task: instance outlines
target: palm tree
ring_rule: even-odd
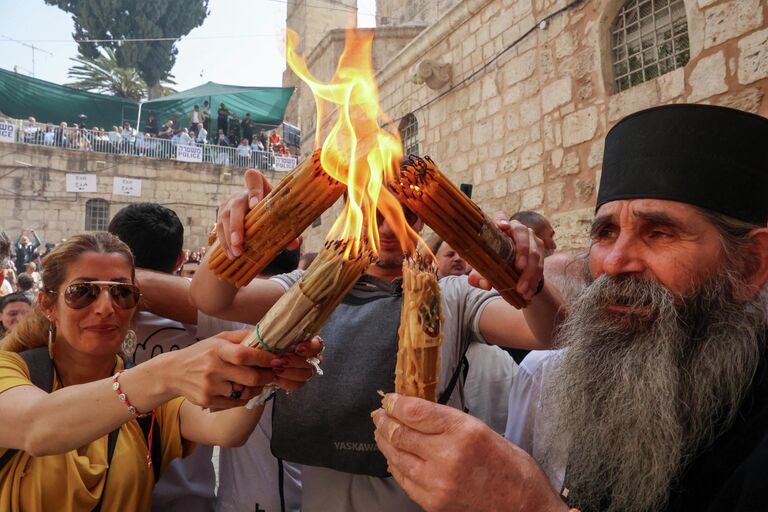
[[[115,96],[137,100],[147,97],[148,93],[148,86],[141,78],[138,71],[134,68],[121,67],[117,61],[114,50],[108,48],[101,50],[99,55],[95,58],[87,57],[81,54],[71,59],[79,64],[70,68],[68,76],[76,81],[65,85],[79,89],[99,93],[110,94]],[[161,87],[161,97],[177,92],[168,85],[176,85],[170,74],[162,80]]]

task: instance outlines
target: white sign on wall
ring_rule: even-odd
[[[176,146],[176,160],[186,162],[202,162],[203,152],[202,146],[190,145],[182,145],[180,144]]]
[[[97,179],[96,175],[70,174],[66,174],[66,192],[97,192]]]
[[[292,171],[297,164],[297,159],[292,157],[288,157],[274,156],[274,170],[280,172],[288,172]]]
[[[0,141],[5,142],[15,142],[15,136],[16,128],[15,124],[10,123],[6,122],[0,122]]]
[[[113,182],[113,194],[116,195],[132,196],[137,197],[141,196],[141,179],[118,177],[114,177]]]

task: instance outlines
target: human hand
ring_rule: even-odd
[[[372,415],[376,426],[375,441],[389,463],[388,470],[411,498],[429,512],[518,512],[567,511],[567,507],[550,486],[542,470],[526,452],[498,435],[480,421],[455,409],[416,398],[387,393],[382,402],[383,408],[374,411]]]
[[[252,398],[260,393],[265,385],[271,384],[289,390],[296,390],[314,375],[314,369],[306,358],[314,356],[321,360],[322,341],[317,337],[297,345],[295,352],[278,355],[262,349],[241,345],[241,341],[251,333],[250,328],[237,331],[223,332],[218,335],[199,342],[182,350],[167,353],[162,357],[171,357],[175,360],[169,364],[171,380],[176,396],[183,396],[196,405],[213,409],[224,409],[244,405]]]
[[[270,193],[272,188],[265,176],[255,169],[248,169],[244,176],[246,190],[234,194],[220,205],[216,228],[217,238],[222,249],[229,259],[233,259],[243,254],[244,248],[244,222],[246,214],[260,201]],[[300,246],[301,242],[297,239],[289,244],[287,248],[294,249]]]
[[[515,291],[528,301],[534,296],[543,277],[543,268],[544,258],[542,241],[534,234],[533,230],[517,221],[508,221],[506,215],[501,211],[492,216],[496,226],[507,236],[512,239],[515,249],[515,269],[521,274]],[[487,290],[491,289],[490,282],[473,269],[469,276],[469,284]]]
[[[277,376],[272,384],[287,391],[294,391],[300,388],[311,378],[315,375],[317,371],[314,365],[310,362],[310,358],[315,358],[318,365],[322,363],[323,359],[321,353],[323,349],[323,341],[319,336],[315,336],[307,341],[297,344],[293,352],[287,352],[279,356],[277,359],[283,362],[282,366],[275,367],[273,371]]]

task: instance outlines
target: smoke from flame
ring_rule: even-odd
[[[329,82],[320,82],[310,72],[304,58],[295,52],[299,42],[299,35],[289,30],[286,35],[286,60],[293,72],[309,86],[315,99],[317,114],[315,145],[322,148],[321,163],[327,173],[347,186],[348,193],[344,209],[328,234],[328,239],[343,239],[351,241],[346,257],[356,257],[365,239],[378,254],[379,240],[376,217],[377,208],[393,228],[405,253],[413,252],[418,237],[405,220],[401,206],[384,184],[394,180],[403,154],[402,143],[398,133],[384,127],[391,123],[381,110],[372,62],[373,30],[347,29],[345,47],[333,76]]]

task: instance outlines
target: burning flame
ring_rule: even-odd
[[[328,235],[328,239],[342,239],[351,241],[345,257],[356,257],[364,240],[368,240],[378,255],[379,239],[376,217],[377,208],[396,232],[404,253],[413,253],[418,235],[408,226],[399,202],[384,185],[395,178],[403,152],[399,134],[384,128],[390,121],[381,110],[372,62],[373,30],[347,29],[345,46],[332,79],[326,83],[319,81],[311,74],[303,57],[295,52],[300,38],[295,32],[288,30],[286,38],[286,53],[287,63],[297,76],[309,86],[315,99],[317,114],[315,142],[316,147],[322,146],[321,163],[327,173],[347,186],[348,194],[342,215],[337,219]],[[327,132],[325,139],[321,141],[321,132]]]

